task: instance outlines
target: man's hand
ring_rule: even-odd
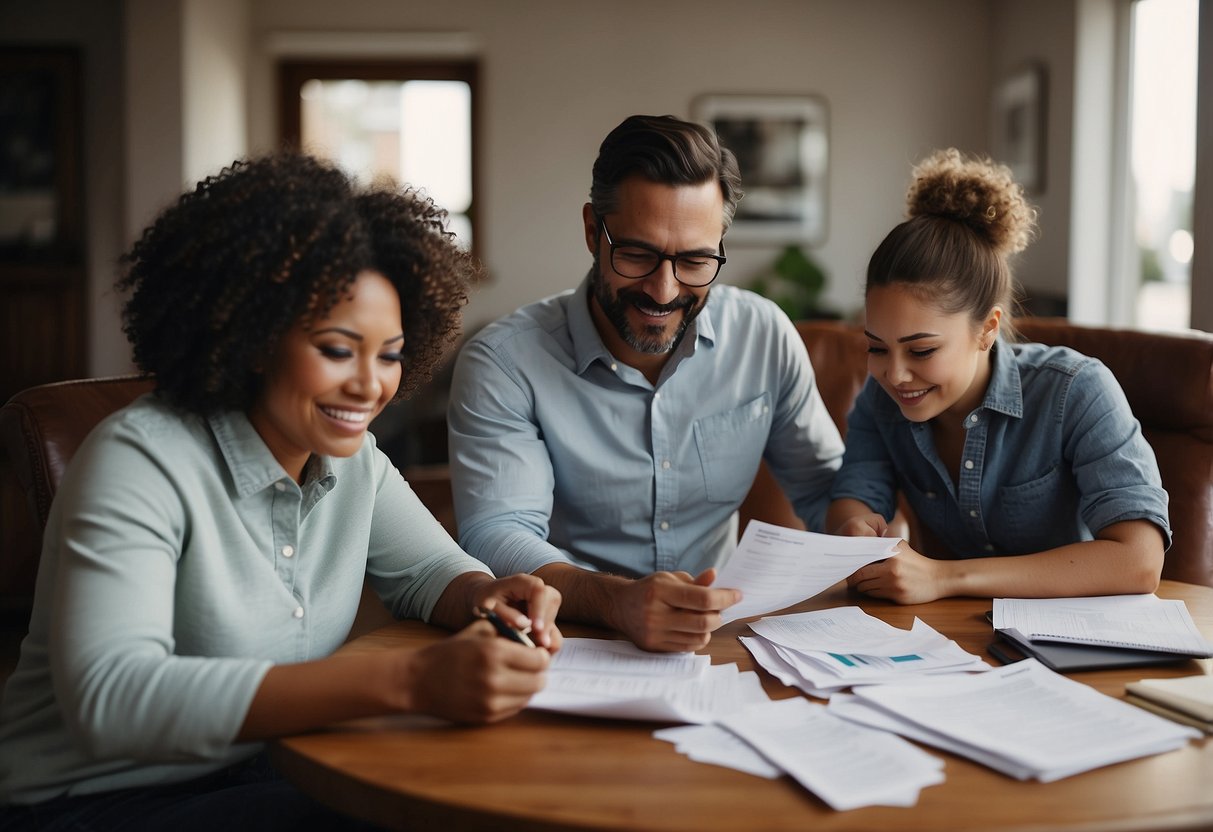
[[[741,600],[741,593],[734,589],[710,589],[716,575],[716,569],[708,569],[696,578],[685,572],[660,572],[613,587],[611,606],[607,613],[607,622],[645,650],[669,652],[699,650],[709,642],[711,633],[721,625],[721,611]]]

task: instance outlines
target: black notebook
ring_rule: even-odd
[[[1028,642],[1017,639],[1008,632],[996,631],[998,639],[987,647],[988,651],[1002,663],[1009,664],[1030,656],[1036,658],[1044,665],[1057,672],[1066,672],[1181,663],[1190,660],[1189,656],[1170,652],[1056,642]]]

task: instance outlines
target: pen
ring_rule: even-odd
[[[527,632],[518,629],[508,624],[492,610],[476,607],[473,611],[475,615],[489,621],[501,636],[528,647],[533,647],[537,646],[527,634]]]

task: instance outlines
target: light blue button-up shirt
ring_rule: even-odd
[[[964,417],[965,438],[957,482],[952,479],[936,450],[930,424],[910,422],[873,378],[869,378],[849,415],[844,462],[832,489],[832,498],[855,498],[889,519],[893,515],[898,488],[904,493],[916,516],[958,557],[1029,554],[1089,539],[1106,526],[1125,520],[1146,519],[1158,526],[1170,544],[1167,502],[1154,455],[1115,378],[1102,363],[1065,347],[999,343],[994,347],[991,378],[982,404]]]
[[[737,543],[735,515],[764,457],[803,520],[812,528],[821,527],[830,483],[842,457],[841,439],[821,400],[802,339],[779,307],[751,292],[718,284],[653,384],[638,370],[616,360],[605,347],[592,320],[588,303],[588,281],[576,289],[529,305],[483,329],[462,350],[455,369],[448,415],[452,477],[461,545],[500,574],[532,571],[556,561],[635,577],[664,569],[698,572],[721,561]]]
[[[57,494],[46,527],[30,630],[0,707],[0,802],[33,803],[56,797],[195,778],[257,752],[260,744],[232,744],[262,679],[273,664],[299,662],[328,655],[348,637],[366,576],[396,617],[428,617],[450,580],[464,572],[488,570],[460,550],[369,437],[351,458],[312,457],[301,487],[283,470],[242,412],[223,413],[207,419],[181,414],[149,394],[100,424],[76,453]]]

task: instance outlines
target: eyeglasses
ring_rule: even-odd
[[[720,254],[681,253],[667,254],[638,243],[615,244],[603,218],[599,216],[598,221],[605,235],[610,251],[610,263],[615,272],[621,276],[631,279],[645,278],[657,271],[663,261],[670,260],[675,279],[683,285],[694,288],[705,287],[714,281],[726,260],[723,239],[719,243]]]

